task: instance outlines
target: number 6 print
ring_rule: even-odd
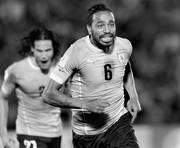
[[[111,64],[107,64],[105,65],[104,66],[104,70],[105,76],[105,80],[111,80],[112,78],[112,72],[111,67],[112,69]]]

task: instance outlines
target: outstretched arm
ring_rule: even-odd
[[[126,67],[125,76],[124,80],[125,88],[127,91],[130,97],[130,98],[127,103],[127,107],[128,111],[132,114],[133,117],[132,120],[133,123],[136,117],[138,112],[141,111],[141,107],[139,102],[138,95],[136,89],[133,73],[132,71],[130,62],[129,61]]]

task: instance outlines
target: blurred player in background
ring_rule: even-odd
[[[126,80],[124,80],[125,72],[125,68],[129,61],[132,51],[132,46],[129,40],[116,36],[116,27],[114,15],[111,9],[107,8],[104,4],[99,4],[92,6],[89,10],[87,28],[89,35],[81,38],[71,45],[67,50],[56,67],[50,75],[51,79],[48,86],[44,92],[44,100],[48,103],[53,105],[62,107],[73,108],[72,129],[73,127],[73,140],[74,148],[139,148],[132,124],[137,114],[141,109],[139,102],[131,69],[128,74]],[[72,77],[71,84],[71,88],[72,98],[64,95],[58,91],[69,77]],[[125,87],[130,97],[127,103],[127,107],[125,107],[124,100],[124,87]]]
[[[18,100],[18,112],[16,122],[16,133],[20,148],[60,148],[62,129],[61,125],[60,112],[60,108],[55,107],[47,104],[43,102],[42,98],[42,94],[49,80],[49,74],[52,70],[56,63],[58,58],[60,45],[57,36],[51,31],[44,28],[38,28],[40,29],[35,29],[30,32],[27,37],[22,38],[22,48],[19,53],[24,57],[23,59],[14,63],[8,67],[5,71],[4,78],[0,92],[0,114],[1,118],[0,125],[0,134],[2,139],[3,145],[7,148],[13,146],[13,141],[9,138],[7,129],[8,109],[8,97],[15,89]]]

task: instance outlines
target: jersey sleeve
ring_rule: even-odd
[[[133,50],[131,42],[127,39],[125,39],[125,43],[127,50],[129,58],[130,58],[131,54],[132,54],[132,50]]]
[[[8,95],[14,90],[16,83],[15,75],[15,71],[14,64],[10,66],[5,70],[4,75],[4,77],[3,82],[1,88],[1,92],[4,93],[2,94],[6,96]]]
[[[78,53],[76,49],[75,45],[71,45],[67,50],[56,66],[55,68],[50,75],[50,78],[59,83],[62,84],[68,79],[73,72],[74,69],[78,69],[79,61],[78,57]]]

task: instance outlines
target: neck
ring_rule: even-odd
[[[41,72],[44,74],[48,74],[49,73],[49,69],[41,69]]]

